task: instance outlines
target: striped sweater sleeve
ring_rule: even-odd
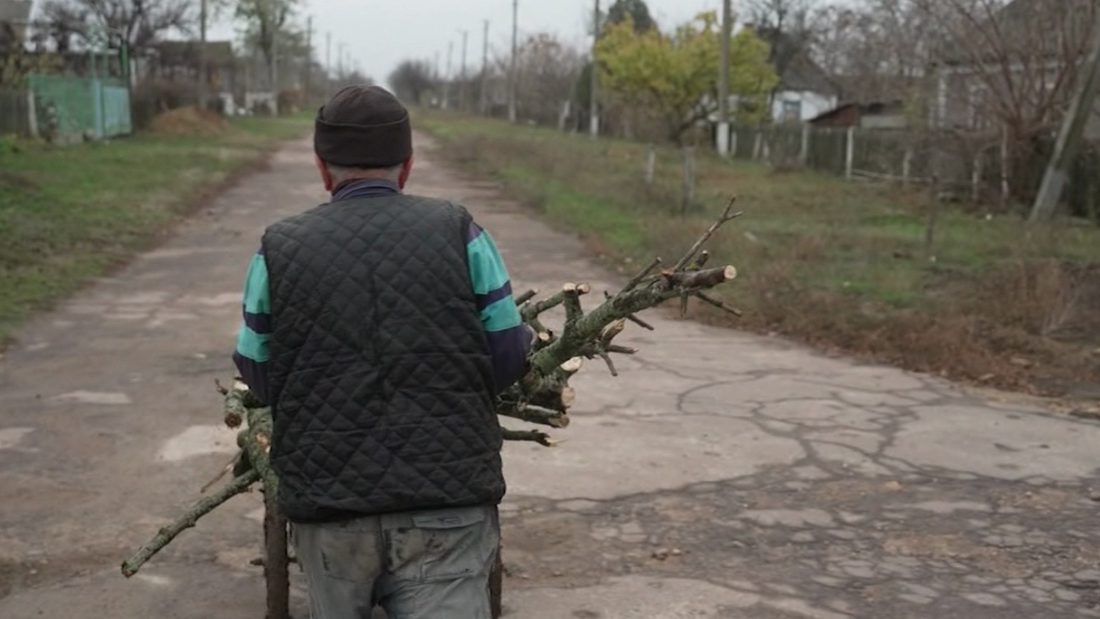
[[[503,390],[521,378],[527,369],[527,356],[531,342],[531,333],[523,323],[513,298],[510,280],[502,258],[490,234],[472,222],[467,233],[467,250],[470,276],[481,319],[487,338],[492,359],[495,381],[498,392]]]
[[[267,378],[270,359],[269,345],[272,331],[271,308],[266,263],[262,254],[258,252],[253,256],[245,278],[243,296],[243,320],[238,333],[236,349],[233,359],[243,380],[258,399],[269,403]]]

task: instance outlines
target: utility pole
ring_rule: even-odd
[[[324,93],[326,100],[331,94],[333,79],[333,69],[331,60],[332,42],[331,31],[326,32],[326,53],[325,68],[326,80]]]
[[[595,0],[595,5],[593,27],[593,41],[591,51],[590,94],[590,135],[592,139],[597,139],[599,135],[598,94],[597,90],[598,84],[597,76],[598,72],[596,57],[596,50],[599,39],[600,31],[600,4],[599,0]]]
[[[450,97],[451,89],[453,61],[453,54],[454,42],[450,41],[448,44],[448,53],[444,98],[444,109],[450,109],[451,102]]]
[[[719,114],[716,145],[719,155],[726,157],[730,155],[730,133],[729,86],[730,42],[732,26],[732,13],[731,0],[723,0],[722,12],[719,89]]]
[[[270,76],[271,82],[271,86],[274,97],[273,102],[273,107],[276,117],[279,113],[278,97],[279,91],[278,81],[279,73],[279,50],[278,45],[279,41],[278,32],[278,28],[272,29],[272,55]]]
[[[517,77],[518,31],[518,0],[513,0],[513,16],[512,45],[508,80],[509,84],[509,121],[513,123],[517,122]]]
[[[480,83],[480,110],[483,115],[488,116],[489,111],[487,85],[488,75],[488,55],[489,45],[488,41],[490,24],[489,20],[484,20],[483,48],[483,58]]]
[[[207,110],[208,96],[208,73],[207,50],[207,36],[208,4],[207,0],[201,0],[200,5],[200,42],[198,58],[199,68],[198,104],[200,109]]]
[[[465,111],[468,103],[468,86],[466,77],[467,71],[467,58],[468,30],[462,30],[462,56],[460,76],[460,90],[459,109]]]
[[[1080,88],[1073,100],[1061,127],[1052,157],[1046,171],[1029,218],[1029,223],[1039,223],[1048,221],[1053,218],[1067,182],[1069,170],[1079,154],[1085,128],[1092,113],[1097,94],[1100,89],[1100,15],[1098,15],[1098,25],[1090,56],[1086,64],[1082,66],[1083,75]]]
[[[338,84],[342,85],[344,80],[345,66],[344,61],[345,55],[344,51],[347,43],[338,43],[337,76]]]
[[[313,43],[312,44],[313,28],[313,18],[311,15],[307,21],[307,39],[306,44],[307,50],[305,68],[304,89],[304,104],[310,105],[312,77]]]

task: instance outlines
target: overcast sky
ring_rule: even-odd
[[[467,62],[471,70],[481,64],[484,19],[490,21],[490,53],[506,53],[510,48],[512,0],[307,0],[299,18],[304,24],[306,16],[313,15],[318,60],[325,62],[325,34],[332,32],[332,62],[336,64],[338,44],[346,44],[348,52],[364,73],[383,83],[391,71],[402,59],[413,58],[434,62],[438,52],[441,70],[446,70],[449,41],[454,43],[453,64],[456,73],[461,63],[462,30],[469,30]],[[568,43],[587,45],[585,32],[593,7],[592,0],[519,0],[519,26],[521,38],[525,33],[552,32]],[[690,19],[699,11],[720,8],[720,0],[647,0],[651,11],[663,29]],[[232,30],[219,28],[222,37],[231,34]],[[602,0],[602,8],[606,9],[612,0]]]

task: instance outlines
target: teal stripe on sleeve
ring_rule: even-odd
[[[260,363],[270,360],[269,344],[271,336],[267,334],[261,334],[257,333],[246,325],[242,324],[238,334],[237,345],[237,352],[247,358]]]
[[[256,314],[267,314],[271,312],[268,282],[268,274],[264,257],[255,253],[249,266],[245,279],[243,300],[245,312]]]
[[[468,242],[467,251],[474,294],[483,295],[500,288],[509,282],[509,278],[506,268],[493,239],[487,231],[482,230],[480,234]]]
[[[480,315],[486,332],[498,332],[513,328],[522,324],[522,319],[512,297],[508,296],[493,303],[481,310]]]

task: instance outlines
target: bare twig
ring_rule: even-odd
[[[556,441],[549,435],[543,432],[535,430],[529,431],[522,431],[502,429],[502,433],[504,440],[511,441],[520,441],[535,442],[547,447],[553,447],[561,443]]]
[[[744,213],[740,212],[731,212],[736,202],[737,198],[733,197],[720,217],[696,242],[692,247],[675,265],[671,271],[676,272],[683,270],[692,261],[703,246],[717,230],[730,221],[739,217]]]
[[[520,306],[526,303],[535,297],[538,293],[538,291],[534,289],[531,289],[515,297],[514,301],[517,306]]]
[[[702,292],[697,292],[694,296],[709,304],[725,311],[739,318],[743,316],[743,311],[728,305],[722,301],[714,298]]]

